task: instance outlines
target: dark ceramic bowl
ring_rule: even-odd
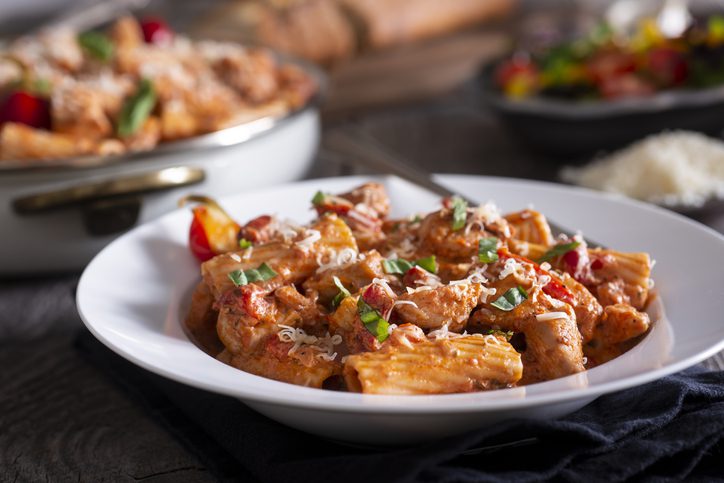
[[[513,133],[528,147],[546,156],[570,163],[576,160],[587,161],[597,152],[617,149],[646,136],[666,130],[690,130],[718,136],[724,127],[724,86],[695,90],[674,90],[662,92],[649,97],[611,101],[571,101],[540,97],[518,100],[508,99],[498,91],[493,81],[494,62],[482,68],[478,79],[483,90],[485,102],[490,106]]]

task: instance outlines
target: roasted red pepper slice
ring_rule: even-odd
[[[145,42],[160,45],[166,45],[170,44],[173,38],[173,32],[166,22],[162,18],[154,17],[148,17],[143,19],[140,23]]]
[[[180,199],[179,204],[183,205],[189,202],[195,202],[200,204],[192,209],[193,217],[189,234],[189,248],[196,258],[203,262],[217,255],[238,249],[238,235],[240,227],[218,204],[215,200],[204,196],[190,195]]]
[[[561,282],[548,271],[543,269],[535,262],[525,257],[511,253],[505,248],[499,248],[498,253],[499,259],[504,260],[508,258],[512,258],[525,263],[532,264],[537,274],[550,276],[551,281],[542,288],[543,292],[552,297],[572,305],[574,304],[574,300],[573,293]]]
[[[50,104],[48,100],[26,91],[16,91],[11,93],[4,99],[0,105],[0,124],[7,122],[20,123],[38,129],[50,129],[51,125],[50,108]]]

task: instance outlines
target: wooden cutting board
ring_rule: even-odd
[[[449,92],[474,76],[482,64],[502,54],[510,44],[503,25],[495,25],[457,33],[448,36],[377,52],[371,52],[348,62],[334,67],[330,72],[330,91],[323,108],[323,117],[326,122],[340,121],[381,108],[408,104],[434,98]]]

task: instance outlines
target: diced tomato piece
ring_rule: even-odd
[[[635,56],[629,53],[612,50],[610,51],[603,51],[597,54],[588,61],[586,65],[586,72],[593,82],[598,84],[618,78],[623,75],[633,73],[636,69],[637,65]]]
[[[571,305],[574,303],[574,298],[572,293],[563,283],[558,280],[548,271],[541,268],[539,264],[525,257],[511,253],[505,248],[500,248],[498,251],[499,259],[504,260],[510,258],[533,265],[535,272],[540,275],[546,275],[551,278],[550,282],[543,287],[543,292],[558,300],[565,302]]]
[[[394,302],[387,291],[381,284],[374,283],[369,285],[362,296],[363,300],[373,308],[379,311],[384,316],[391,308]]]
[[[160,45],[169,45],[173,39],[173,32],[163,18],[155,17],[147,17],[140,22],[144,37],[145,42]]]
[[[23,124],[38,129],[44,129],[49,130],[51,126],[50,109],[50,105],[49,100],[24,91],[16,91],[8,95],[0,105],[0,124],[7,122],[11,122]]]
[[[688,62],[682,53],[671,48],[661,47],[652,50],[648,52],[646,61],[648,70],[651,75],[657,84],[667,87],[682,85],[687,80],[689,69]]]
[[[649,82],[633,74],[622,75],[603,79],[599,84],[599,88],[602,96],[607,99],[612,99],[632,97],[641,97],[651,95],[655,92],[655,87]]]
[[[248,223],[241,228],[240,234],[240,238],[243,238],[253,243],[265,243],[269,241],[271,233],[272,217],[268,215],[263,215],[249,221]]]
[[[569,251],[563,255],[563,260],[567,266],[575,270],[577,268],[580,261],[580,256],[578,252],[574,249]]]

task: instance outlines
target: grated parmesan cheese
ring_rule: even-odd
[[[485,265],[476,269],[464,279],[450,281],[448,285],[454,285],[474,283],[478,283],[482,284],[488,281],[486,277],[483,274],[487,268],[487,265]]]
[[[316,273],[320,273],[330,269],[353,263],[359,260],[364,260],[364,256],[362,254],[358,254],[353,248],[344,248],[338,252],[332,249],[328,250],[326,254],[320,253],[317,256],[316,261],[319,266],[316,271]],[[325,263],[325,255],[327,260]]]
[[[372,284],[376,284],[382,286],[385,291],[390,297],[395,298],[396,296],[395,292],[393,291],[389,285],[389,282],[385,279],[378,278],[374,278],[372,282]]]
[[[491,297],[495,295],[498,289],[490,287],[492,288],[490,288],[483,285],[481,287],[480,303],[486,303],[489,297]]]
[[[724,142],[697,133],[684,131],[674,131],[651,136],[582,168],[567,167],[562,172],[562,179],[587,187],[612,192],[655,203],[693,207],[700,207],[710,198],[724,198]]]
[[[338,333],[331,337],[329,333],[324,337],[319,337],[307,334],[303,329],[279,324],[281,329],[277,335],[280,341],[294,343],[293,347],[289,349],[288,355],[292,356],[302,349],[308,348],[319,353],[314,356],[322,360],[331,361],[337,357],[337,352],[333,352],[335,346],[341,344],[342,338]]]
[[[536,316],[536,320],[541,322],[560,319],[569,317],[566,312],[548,312],[550,313],[538,314]]]
[[[303,250],[307,251],[311,249],[314,244],[321,239],[321,233],[317,230],[309,229],[305,229],[303,233],[304,233],[305,238],[295,243],[295,245]]]
[[[505,261],[503,269],[499,275],[499,280],[503,280],[510,275],[514,275],[519,271],[517,270],[523,269],[522,265],[516,260],[512,258],[510,258]]]

